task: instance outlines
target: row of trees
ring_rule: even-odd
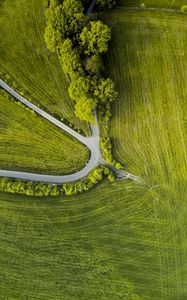
[[[112,147],[109,137],[109,122],[111,115],[111,106],[117,95],[115,90],[113,80],[103,77],[104,66],[102,57],[108,50],[108,43],[111,38],[111,32],[109,27],[99,20],[95,21],[91,20],[86,16],[84,16],[84,9],[82,4],[77,0],[66,0],[61,4],[57,1],[52,1],[47,10],[47,25],[45,35],[46,42],[49,49],[58,53],[64,71],[70,83],[69,89],[68,89],[70,97],[74,102],[75,114],[79,119],[94,123],[94,116],[93,111],[97,107],[101,136],[101,146],[105,160],[109,163],[119,167],[112,156]],[[97,0],[97,5],[102,8],[114,6],[114,1],[101,1]],[[70,23],[70,19],[72,23],[70,27],[66,25]]]
[[[24,194],[32,196],[58,196],[64,194],[68,196],[77,194],[83,191],[89,190],[91,188],[99,182],[103,180],[103,178],[108,178],[109,181],[114,182],[115,178],[111,170],[110,170],[105,166],[100,166],[94,170],[85,178],[79,181],[72,183],[67,183],[60,185],[55,185],[43,183],[42,182],[38,183],[30,181],[27,182],[19,180],[7,178],[0,178],[0,191]]]
[[[108,43],[111,37],[110,28],[105,24],[99,20],[97,21],[90,20],[87,16],[84,15],[84,8],[81,2],[77,0],[64,0],[61,5],[58,1],[51,1],[46,13],[47,21],[47,25],[45,33],[45,40],[48,47],[52,52],[56,51],[58,54],[64,71],[70,83],[70,87],[69,90],[70,96],[75,103],[75,114],[79,119],[94,123],[94,116],[93,111],[99,104],[100,100],[104,99],[106,93],[103,93],[107,88],[101,85],[103,84],[110,88],[112,82],[103,78],[102,79],[103,65],[102,55],[108,51]],[[114,98],[115,92],[109,99],[110,95],[107,95],[106,102],[108,101],[111,103]],[[79,92],[75,94],[71,90],[76,88]],[[100,108],[102,104],[104,100],[100,104]],[[94,92],[96,89],[97,93]]]

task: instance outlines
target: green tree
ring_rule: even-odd
[[[78,118],[94,124],[95,122],[93,111],[97,104],[96,100],[94,99],[90,99],[89,97],[85,96],[84,96],[79,99],[77,99],[75,106],[75,113]]]
[[[84,28],[80,35],[80,45],[83,47],[85,54],[97,54],[107,52],[108,48],[108,43],[111,37],[111,32],[109,27],[101,22],[102,21],[90,21]]]
[[[81,32],[83,25],[84,14],[83,13],[83,7],[80,1],[76,0],[64,0],[62,4],[58,5],[58,1],[52,1],[46,11],[47,24],[44,36],[45,41],[49,50],[53,52],[57,51],[59,47],[63,40],[69,37],[74,37]]]
[[[87,72],[91,75],[95,75],[100,76],[100,74],[104,69],[103,61],[101,55],[95,55],[97,54],[93,55],[87,58],[86,63],[86,64],[85,68]]]
[[[98,98],[100,103],[112,103],[115,99],[117,95],[117,92],[115,91],[114,84],[112,80],[108,78],[107,79],[101,78],[99,80],[97,85],[95,85],[94,92],[94,96]]]
[[[58,45],[61,43],[65,36],[64,20],[64,16],[62,6],[63,5],[53,6],[50,5],[48,9],[46,11],[47,24],[44,36],[45,41],[49,50],[52,52],[54,52],[58,49]]]
[[[84,17],[83,11],[83,7],[81,1],[75,0],[63,0],[63,9],[65,20],[65,26],[67,37],[71,36],[75,36],[76,34],[82,30]]]
[[[70,83],[70,85],[68,91],[71,98],[76,101],[78,99],[83,96],[91,94],[90,93],[90,87],[91,85],[89,77],[85,77],[81,76],[74,80]]]
[[[80,55],[77,49],[74,48],[71,39],[68,38],[60,45],[59,50],[59,54],[63,69],[65,73],[68,77],[70,80],[75,79],[79,76],[83,76],[84,75],[84,71],[82,67],[80,56]]]

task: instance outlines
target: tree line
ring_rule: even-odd
[[[56,0],[49,0],[46,15],[47,24],[44,37],[49,50],[58,54],[64,72],[69,82],[69,86],[68,90],[70,97],[74,102],[75,115],[80,119],[95,124],[94,113],[94,109],[97,109],[101,135],[101,146],[104,158],[109,163],[118,167],[122,167],[112,158],[112,146],[109,137],[109,122],[111,115],[111,106],[117,95],[113,81],[109,78],[104,78],[104,70],[103,55],[107,53],[111,36],[111,31],[108,25],[104,24],[101,20],[94,20],[85,15],[85,10],[84,5],[89,3],[86,1],[82,2],[78,0],[66,0],[62,1]],[[112,8],[116,1],[102,0],[96,0],[97,9]]]
[[[42,182],[24,181],[16,179],[6,178],[0,178],[0,191],[14,193],[24,194],[32,196],[59,196],[64,194],[68,196],[77,194],[83,191],[88,190],[98,183],[102,181],[105,177],[111,182],[115,182],[115,177],[112,171],[105,166],[100,166],[92,171],[88,176],[76,182],[66,183],[59,185],[44,183]]]

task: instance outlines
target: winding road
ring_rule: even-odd
[[[108,167],[114,172],[115,172],[117,177],[121,179],[131,179],[137,182],[142,183],[141,179],[134,175],[123,170],[118,170],[113,166],[109,165],[102,157],[100,148],[99,133],[99,128],[97,120],[97,114],[94,110],[95,117],[95,121],[96,125],[90,124],[92,136],[88,137],[85,137],[79,134],[75,131],[46,112],[29,101],[13,90],[10,86],[0,79],[0,87],[7,91],[11,95],[26,106],[35,111],[39,115],[43,117],[47,120],[60,128],[67,133],[75,138],[83,144],[87,146],[91,153],[90,158],[88,162],[83,169],[75,173],[66,175],[46,175],[42,174],[25,172],[8,170],[0,170],[0,177],[6,177],[19,179],[23,180],[27,180],[45,182],[55,184],[59,184],[76,181],[81,179],[85,177],[96,167],[100,164],[106,165]]]
[[[15,91],[7,84],[2,80],[0,78],[0,86],[5,90],[11,95],[26,106],[33,110],[38,114],[43,117],[47,120],[60,128],[67,133],[72,136],[85,145],[89,148],[91,154],[88,162],[84,168],[77,172],[72,174],[59,176],[51,175],[47,175],[35,173],[31,173],[18,171],[4,170],[0,170],[0,177],[8,177],[20,179],[25,180],[39,181],[52,183],[57,184],[68,182],[72,182],[80,179],[88,175],[88,173],[96,167],[101,163],[102,163],[100,147],[99,138],[99,128],[97,124],[97,115],[95,110],[95,117],[96,125],[90,124],[91,130],[93,135],[89,137],[85,137],[79,134],[75,131],[49,114],[26,99],[19,94]]]
[[[7,83],[0,79],[0,87],[7,91],[11,95],[26,106],[34,111],[38,114],[64,131],[75,138],[83,144],[89,148],[90,152],[90,158],[88,162],[83,169],[77,172],[72,174],[59,176],[60,175],[46,175],[42,174],[25,172],[8,170],[0,170],[0,177],[6,177],[19,179],[24,180],[47,182],[53,184],[59,184],[76,181],[81,179],[85,177],[96,167],[100,164],[103,164],[110,168],[115,172],[117,177],[123,179],[131,179],[137,182],[142,183],[142,181],[139,177],[127,172],[123,170],[118,170],[113,166],[109,165],[102,157],[100,148],[99,133],[99,128],[97,120],[97,115],[96,111],[94,112],[95,116],[95,124],[97,125],[90,124],[92,136],[88,137],[84,137],[69,127],[46,112],[29,101],[23,97],[10,87]],[[92,0],[86,13],[87,17],[91,12],[97,0]],[[139,9],[137,6],[135,9]]]

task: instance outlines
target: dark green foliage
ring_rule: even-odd
[[[86,65],[85,68],[87,72],[91,75],[101,76],[100,75],[100,73],[105,70],[104,69],[103,61],[101,55],[93,55],[89,57],[88,57],[86,61]]]
[[[108,48],[108,43],[111,38],[111,32],[109,27],[102,22],[100,21],[90,21],[84,28],[80,35],[80,44],[83,48],[85,54],[98,54],[107,52]]]
[[[116,1],[114,0],[97,0],[96,3],[100,9],[105,9],[109,8],[107,9],[111,9],[116,5]]]

